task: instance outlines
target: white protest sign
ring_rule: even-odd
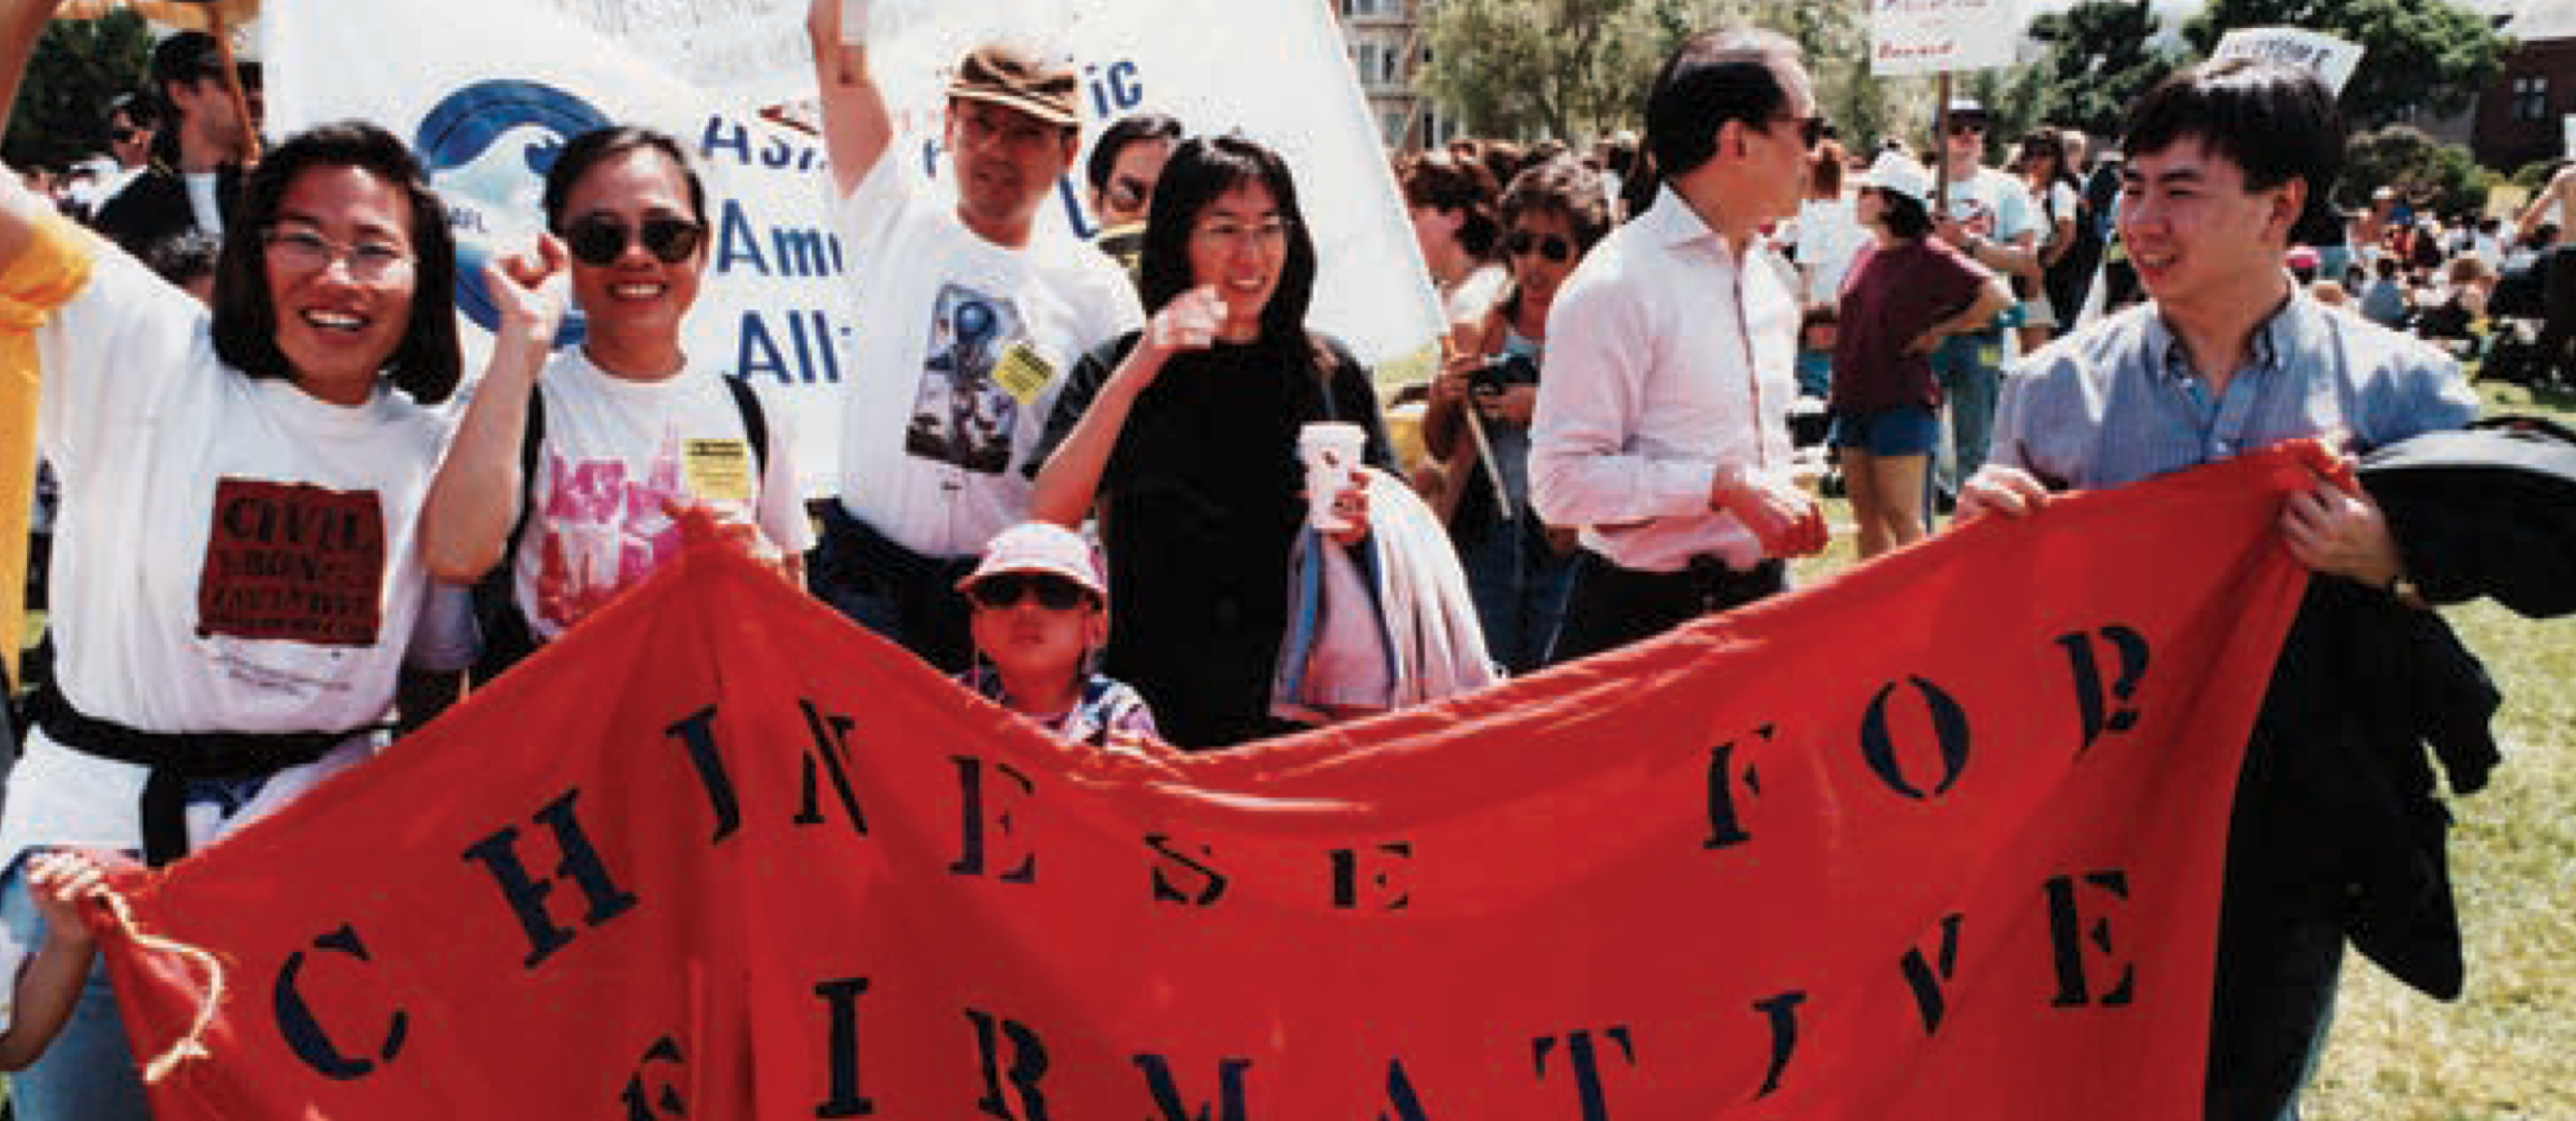
[[[2222,37],[2211,56],[2211,61],[2245,58],[2281,63],[2312,72],[2338,96],[2357,68],[2365,52],[2361,46],[2310,30],[2282,27],[2232,29]]]
[[[741,104],[773,104],[812,97],[811,56],[804,27],[806,0],[541,0],[545,4],[642,57],[674,77]]]
[[[762,383],[790,412],[799,465],[811,494],[836,486],[841,410],[857,333],[846,276],[856,269],[905,265],[869,260],[866,246],[843,244],[827,215],[828,170],[820,137],[762,118],[746,100],[693,85],[655,56],[604,36],[588,24],[618,0],[549,0],[601,8],[578,20],[553,7],[499,0],[387,5],[318,0],[271,0],[263,21],[270,121],[281,135],[329,119],[373,120],[413,145],[450,207],[460,246],[458,307],[484,331],[467,331],[469,350],[483,350],[493,315],[478,274],[492,254],[529,245],[540,225],[542,176],[565,139],[610,122],[641,124],[675,135],[693,152],[708,190],[709,276],[683,334],[688,353],[724,373]],[[947,167],[937,148],[946,68],[972,44],[1001,34],[1044,34],[1077,60],[1086,133],[1133,111],[1171,112],[1197,133],[1239,130],[1282,151],[1294,171],[1320,263],[1310,323],[1345,340],[1365,363],[1420,355],[1440,324],[1384,154],[1327,12],[1306,0],[1258,0],[1210,22],[1198,0],[950,0],[937,4],[881,0],[872,56],[901,133],[891,156],[935,177]],[[1092,236],[1077,166],[1041,219],[1041,236]],[[801,43],[804,0],[793,0],[785,18]],[[810,53],[796,78],[810,92]],[[781,0],[739,0],[778,9]]]
[[[1869,10],[1872,38],[1870,73],[1879,77],[1921,75],[2011,66],[2024,31],[2023,0],[1871,0]]]

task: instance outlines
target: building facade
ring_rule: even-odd
[[[1386,149],[1398,153],[1446,142],[1456,129],[1417,88],[1416,80],[1431,59],[1427,15],[1436,0],[1322,0],[1337,18],[1349,56]]]

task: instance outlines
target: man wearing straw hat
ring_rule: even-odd
[[[839,499],[824,505],[824,536],[810,570],[817,596],[951,673],[965,668],[971,649],[964,606],[951,589],[996,532],[1028,518],[1032,457],[1065,373],[1081,355],[1143,323],[1136,292],[1115,262],[1071,237],[1037,231],[1037,216],[1071,167],[1079,146],[1077,77],[1070,62],[997,42],[968,51],[949,80],[943,124],[947,174],[957,189],[953,206],[933,201],[900,160],[886,158],[896,132],[884,95],[868,67],[866,0],[814,0],[809,18],[832,178],[834,223],[854,254],[854,311],[863,328],[841,430]]]

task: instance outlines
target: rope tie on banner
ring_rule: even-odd
[[[185,1060],[213,1058],[203,1043],[226,996],[226,972],[220,959],[211,951],[145,932],[124,897],[112,887],[102,890],[99,896],[127,938],[140,949],[175,955],[201,965],[207,977],[206,993],[186,1034],[143,1066],[143,1081],[148,1085],[159,1085]]]

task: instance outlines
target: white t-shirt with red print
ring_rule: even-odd
[[[38,443],[59,477],[63,503],[54,539],[50,622],[57,647],[55,678],[70,703],[85,714],[151,732],[293,732],[365,727],[385,719],[430,581],[416,543],[417,517],[452,425],[384,385],[358,407],[326,404],[281,379],[251,379],[216,356],[205,309],[103,241],[69,241],[94,259],[91,280],[36,333],[44,380]],[[140,849],[138,803],[146,768],[75,752],[35,729],[10,780],[0,863],[30,844]],[[368,754],[375,739],[358,735],[321,761],[278,773],[247,802],[219,813],[223,829],[257,817]]]
[[[793,555],[809,549],[813,537],[798,490],[788,427],[770,398],[762,397],[767,432],[765,457],[751,446],[740,405],[714,372],[693,367],[659,382],[622,379],[600,370],[578,347],[555,353],[536,384],[543,397],[543,439],[535,478],[528,490],[534,502],[514,560],[514,598],[535,637],[549,641],[675,556],[681,545],[678,525],[665,508],[705,505],[722,519],[755,525],[768,542]]]

